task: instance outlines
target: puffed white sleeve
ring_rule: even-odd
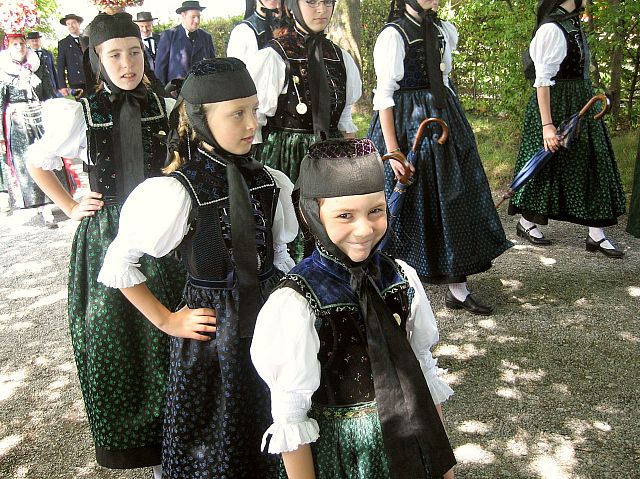
[[[227,47],[227,57],[234,57],[240,59],[246,64],[258,50],[257,40],[253,29],[248,25],[244,23],[241,23],[234,27],[230,35]]]
[[[286,65],[284,61],[276,51],[271,46],[258,51],[252,60],[247,64],[247,68],[256,86],[259,105],[257,114],[258,122],[258,128],[254,139],[254,143],[262,143],[262,128],[267,122],[267,118],[274,116],[277,110],[279,96],[287,91],[286,72]]]
[[[279,196],[276,208],[272,230],[274,247],[274,265],[280,270],[286,273],[296,264],[290,256],[287,250],[287,244],[293,241],[298,233],[298,224],[292,201],[292,193],[294,186],[290,179],[281,171],[265,166],[265,169],[272,175],[279,190]]]
[[[407,330],[411,346],[418,359],[429,388],[432,397],[435,404],[440,404],[447,400],[454,392],[445,381],[438,376],[444,371],[437,367],[437,359],[433,358],[431,350],[437,343],[439,339],[439,333],[433,312],[425,291],[415,269],[400,260],[396,260],[406,274],[410,285],[414,291],[409,318],[407,322]]]
[[[560,27],[553,23],[546,23],[539,28],[536,33],[530,44],[529,51],[531,58],[534,62],[536,73],[536,78],[533,87],[538,87],[551,86],[555,85],[555,81],[551,80],[557,73],[562,62],[567,54],[567,49],[565,37]]]
[[[264,434],[261,449],[263,449],[267,439],[271,435],[268,452],[276,454],[295,450],[301,445],[313,442],[320,436],[317,422],[306,415],[311,406],[311,397],[320,385],[320,366],[317,356],[320,344],[314,325],[315,317],[307,301],[298,293],[290,288],[280,288],[272,293],[258,315],[251,346],[251,358],[258,373],[270,388],[273,423]]]
[[[352,109],[354,104],[359,100],[362,95],[362,82],[359,70],[352,56],[346,50],[341,49],[345,65],[346,73],[346,102],[338,123],[338,129],[343,132],[348,133],[356,133],[358,129],[353,120],[352,115]]]
[[[98,281],[110,287],[117,288],[131,287],[146,281],[146,277],[139,269],[139,259],[145,254],[158,258],[166,255],[178,246],[188,231],[188,218],[191,208],[191,199],[187,191],[179,181],[171,177],[157,177],[145,180],[132,191],[122,207],[119,222],[118,234],[107,250],[103,264],[98,276]]]
[[[83,109],[80,102],[63,98],[56,98],[45,101],[42,105],[42,118],[44,130],[43,136],[31,145],[27,151],[27,161],[33,166],[48,170],[60,170],[63,166],[62,158],[81,158],[86,164],[87,160],[86,149],[86,133],[87,127]]]
[[[404,67],[405,49],[403,40],[399,32],[394,27],[387,27],[381,32],[376,41],[374,48],[374,66],[377,80],[373,100],[373,110],[380,111],[395,106],[393,98],[394,92],[400,88],[398,83],[404,76]]]

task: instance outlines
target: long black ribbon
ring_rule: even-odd
[[[311,104],[314,133],[317,139],[321,139],[329,137],[331,106],[327,73],[324,60],[323,43],[325,37],[324,33],[317,33],[306,36],[306,43],[308,64]]]
[[[428,79],[430,84],[430,88],[434,97],[436,108],[443,109],[446,105],[446,93],[443,78],[443,73],[440,67],[443,60],[440,52],[438,35],[438,31],[435,23],[437,19],[436,12],[429,10],[424,13],[423,26],[424,48],[426,58]]]
[[[425,477],[425,470],[429,471],[432,478],[439,478],[455,465],[456,461],[443,425],[436,409],[418,361],[407,339],[405,330],[398,325],[380,294],[365,266],[351,267],[351,286],[358,295],[361,309],[365,319],[368,349],[371,365],[376,399],[383,437],[383,442],[391,477],[395,479],[416,479]]]

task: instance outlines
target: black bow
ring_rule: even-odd
[[[421,12],[423,30],[424,48],[426,59],[428,79],[430,84],[430,88],[434,97],[436,107],[442,110],[446,105],[446,95],[443,77],[443,73],[440,67],[443,60],[441,54],[439,46],[438,30],[436,26],[437,18],[437,13],[432,10]]]
[[[312,117],[314,133],[317,139],[329,138],[331,105],[326,68],[324,60],[323,43],[325,39],[325,33],[314,33],[307,35],[305,40],[307,51],[309,78],[311,102]]]

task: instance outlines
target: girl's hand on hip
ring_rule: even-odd
[[[543,127],[543,142],[545,150],[555,152],[557,151],[560,145],[557,138],[557,132],[556,128],[552,123]]]
[[[216,314],[214,310],[208,308],[190,309],[186,306],[176,312],[171,314],[161,329],[166,333],[173,336],[204,341],[212,339],[211,337],[201,333],[215,333],[217,329],[216,326]]]
[[[90,192],[84,196],[80,202],[75,204],[67,215],[70,218],[78,221],[85,217],[95,215],[95,212],[99,210],[103,207],[104,203],[101,199],[103,194],[96,192]]]

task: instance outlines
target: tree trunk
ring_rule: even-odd
[[[619,121],[621,97],[622,67],[624,56],[624,44],[625,40],[624,33],[624,19],[621,14],[619,18],[615,24],[612,39],[613,46],[611,58],[611,80],[610,91],[612,99],[611,113],[614,125],[617,125]],[[614,11],[619,11],[620,5],[620,0],[609,0],[609,7]]]

